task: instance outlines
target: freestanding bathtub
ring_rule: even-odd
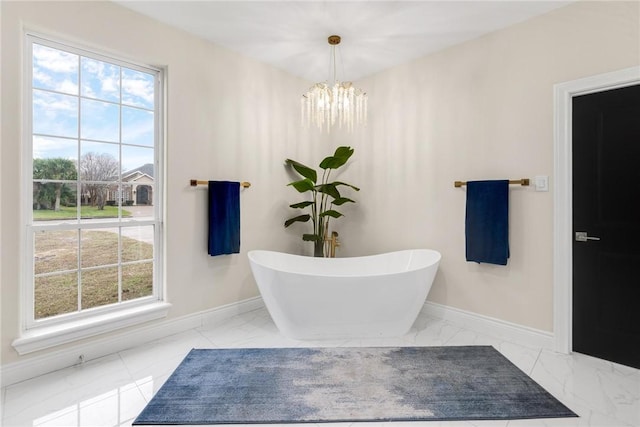
[[[321,258],[300,256],[270,251],[255,250],[248,253],[252,271],[267,309],[280,332],[288,337],[296,339],[321,339],[400,336],[409,331],[424,303],[431,287],[441,256],[438,251],[426,249],[392,252],[378,255],[346,258]]]

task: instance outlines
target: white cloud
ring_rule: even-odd
[[[82,59],[82,68],[83,72],[87,72],[89,73],[96,74],[100,71],[99,61],[90,58],[84,57]]]
[[[101,80],[101,88],[103,92],[110,93],[117,95],[118,95],[119,87],[119,80],[118,78],[108,77],[103,77]]]
[[[83,99],[81,105],[81,134],[82,138],[116,142],[119,140],[119,108],[117,105],[99,101],[89,100]]]
[[[33,137],[33,158],[53,158],[60,157],[72,160],[77,160],[77,141],[70,139],[54,138],[35,135]]]
[[[49,89],[65,93],[78,94],[78,56],[73,54],[37,44],[33,44],[33,81],[34,87]]]
[[[41,108],[40,112],[47,114],[48,117],[54,117],[60,113],[64,112],[77,114],[77,97],[54,94],[42,91],[34,90],[33,103],[35,108],[39,107]]]
[[[120,66],[96,60],[90,58],[82,57],[82,91],[83,95],[94,98],[112,101],[119,101],[119,96]]]
[[[154,79],[152,75],[131,70],[123,69],[122,78],[123,102],[133,105],[149,108],[153,108],[154,102]]]
[[[51,135],[72,137],[77,136],[78,120],[78,98],[72,96],[56,94],[37,90],[33,90],[33,132]]]
[[[33,48],[33,56],[35,65],[42,68],[58,73],[78,73],[78,55],[66,52],[40,45],[34,43]]]
[[[45,72],[38,68],[34,68],[33,71],[33,77],[34,81],[41,83],[43,86],[47,87],[51,84],[53,80],[50,73]]]
[[[64,93],[77,94],[78,90],[77,82],[72,79],[74,77],[78,77],[74,74],[70,76],[58,73],[54,73],[42,68],[33,67],[33,87],[38,88],[49,89]]]
[[[73,94],[77,94],[77,84],[69,80],[64,80],[57,85],[55,89],[56,90],[60,92]]]

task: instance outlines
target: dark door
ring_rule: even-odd
[[[640,368],[640,85],[573,97],[573,266],[573,347],[574,351],[634,367]]]
[[[148,204],[149,195],[148,186],[142,185],[144,186],[138,186],[137,190],[136,199],[136,204],[139,205],[144,205]]]

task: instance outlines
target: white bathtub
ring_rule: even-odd
[[[253,274],[265,304],[275,324],[284,335],[296,339],[320,339],[400,336],[409,331],[424,303],[431,287],[441,256],[438,251],[426,249],[393,252],[371,256],[344,258],[321,258],[300,256],[270,251],[255,250],[248,253]]]

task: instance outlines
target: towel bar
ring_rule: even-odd
[[[208,185],[208,183],[209,181],[202,180],[198,180],[192,179],[190,180],[190,184],[191,186],[204,185]],[[249,188],[251,185],[251,183],[249,182],[244,181],[239,184],[244,188]]]
[[[530,184],[530,179],[526,178],[521,178],[523,179],[513,180],[509,180],[509,184],[518,184],[522,186],[529,186]],[[454,187],[458,188],[459,187],[466,185],[468,183],[465,181],[454,181]]]

